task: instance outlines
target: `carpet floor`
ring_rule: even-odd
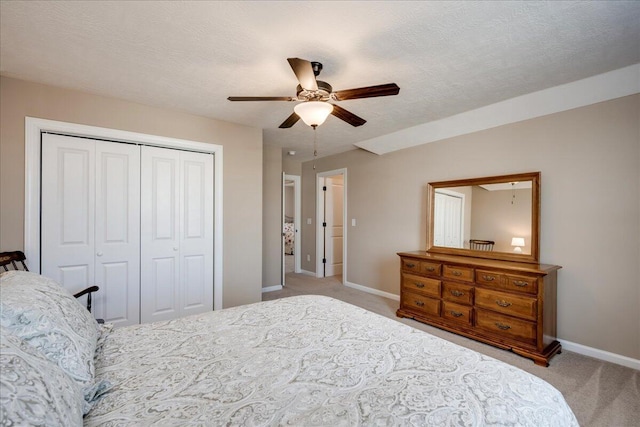
[[[270,300],[298,295],[309,294],[323,295],[347,302],[422,330],[434,335],[513,365],[543,379],[558,389],[563,394],[582,427],[640,427],[640,371],[585,356],[565,350],[551,359],[549,368],[535,365],[532,361],[508,351],[503,350],[420,323],[411,319],[398,318],[395,314],[399,302],[344,286],[339,276],[321,279],[302,274],[288,273],[286,277],[286,287],[281,290],[263,294],[263,300]]]

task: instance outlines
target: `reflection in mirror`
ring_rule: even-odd
[[[529,172],[517,174],[434,182],[428,183],[428,203],[427,252],[439,254],[471,256],[481,258],[527,262],[539,262],[540,172]]]
[[[489,251],[531,254],[531,223],[532,181],[522,181],[493,184],[437,188],[434,197],[434,246]]]

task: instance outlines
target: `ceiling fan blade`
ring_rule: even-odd
[[[331,114],[355,127],[361,126],[367,122],[360,117],[337,105],[333,104],[333,109]]]
[[[302,88],[308,90],[318,90],[318,88],[315,76],[311,62],[309,61],[298,58],[288,58],[287,60],[296,76]]]
[[[280,128],[289,128],[293,126],[300,118],[294,111],[279,127]]]
[[[352,99],[398,95],[400,88],[394,83],[380,85],[344,90],[334,92],[334,96],[337,101]]]
[[[297,100],[296,98],[288,97],[237,97],[231,96],[227,98],[230,101],[292,101]]]

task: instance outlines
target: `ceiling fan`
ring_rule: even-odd
[[[278,128],[291,128],[301,117],[305,123],[314,128],[323,123],[327,116],[331,114],[355,127],[363,125],[367,121],[362,118],[329,101],[333,102],[354,99],[398,95],[400,88],[394,83],[345,90],[333,91],[331,84],[316,79],[323,67],[320,62],[312,62],[298,58],[287,58],[289,63],[299,82],[295,97],[240,97],[232,96],[227,99],[231,101],[303,101],[295,106],[294,111]]]

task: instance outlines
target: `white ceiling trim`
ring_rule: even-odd
[[[627,67],[517,97],[459,114],[353,144],[355,146],[380,155],[403,149],[521,121],[572,109],[638,93],[640,93],[640,63]]]

